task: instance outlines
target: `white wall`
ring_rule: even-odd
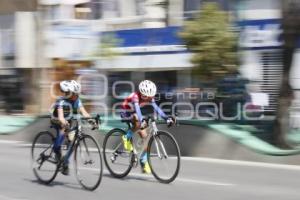
[[[120,12],[121,17],[126,17],[135,16],[136,14],[136,7],[135,0],[129,0],[123,1],[125,0],[119,0]]]
[[[242,63],[240,67],[240,71],[243,76],[244,77],[250,80],[254,81],[258,81],[263,79],[262,69],[262,65],[260,61],[261,59],[260,51],[254,51],[249,50],[241,52],[241,57]]]
[[[240,20],[246,19],[249,20],[262,19],[266,19],[281,18],[281,10],[280,0],[240,0],[239,3],[239,16]]]
[[[16,18],[15,25],[16,57],[16,67],[23,68],[28,68],[37,67],[36,64],[36,26],[34,17],[34,13],[30,12],[16,12],[15,15]]]
[[[173,70],[185,68],[189,69],[193,66],[189,61],[192,54],[188,53],[178,53],[178,54],[144,55],[131,55],[119,56],[112,59],[101,59],[97,61],[97,67],[102,69],[117,70],[140,70],[144,71],[159,70]]]
[[[170,5],[169,6],[169,22],[170,26],[181,26],[183,24],[184,6],[184,1],[182,0],[172,0]]]
[[[47,29],[44,34],[46,39],[45,46],[45,56],[49,58],[57,57],[73,59],[79,59],[86,58],[92,55],[96,49],[99,43],[99,39],[96,30],[94,30],[90,22],[79,24],[81,23],[73,23],[65,23],[62,25],[52,26]]]
[[[165,25],[165,23],[160,19],[164,19],[165,17],[165,13],[164,9],[160,6],[154,5],[162,1],[160,0],[146,0],[145,11],[146,12],[145,15],[146,20],[144,23],[144,27],[147,28],[153,28],[164,27]]]
[[[300,89],[300,49],[296,51],[293,58],[292,67],[290,73],[290,82],[291,86],[295,89]]]

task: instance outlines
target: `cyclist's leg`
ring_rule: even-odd
[[[120,115],[122,122],[126,122],[127,123],[129,128],[128,129],[125,136],[126,139],[131,139],[133,133],[132,131],[132,127],[129,121],[132,119],[132,113],[127,111],[122,111],[120,114]]]
[[[58,131],[58,136],[55,142],[57,146],[59,158],[61,159],[62,155],[61,157],[61,146],[63,143],[65,139],[65,130],[66,132],[65,128],[60,127],[60,129],[58,129],[59,133]],[[69,148],[70,148],[70,144],[67,151],[67,153],[63,158],[62,169],[61,173],[64,175],[69,175],[69,160],[70,154],[71,152]]]
[[[60,148],[64,141],[65,136],[64,132],[65,134],[65,129],[63,128],[58,120],[51,120],[51,122],[52,126],[56,129],[57,133],[57,136],[54,142],[54,144],[53,148],[56,153],[59,152]]]
[[[148,156],[147,151],[145,148],[141,154],[140,159],[140,164],[142,168],[142,172],[145,173],[149,174],[151,173],[151,169],[149,164],[148,161]]]
[[[122,139],[124,147],[125,150],[130,152],[131,151],[133,150],[133,146],[131,140],[133,134],[132,127],[129,121],[132,119],[132,113],[131,113],[127,111],[124,111],[120,113],[121,118],[123,122],[127,122],[128,123],[128,127],[129,127],[125,135],[122,136]]]
[[[61,126],[60,122],[57,120],[51,120],[52,125],[53,125],[57,132],[57,136],[54,142],[54,144],[53,149],[56,154],[58,160],[61,160],[62,155],[61,150],[61,145],[63,144],[65,137],[65,128]],[[62,164],[62,174],[66,175],[70,174],[69,173],[68,159],[64,159],[64,162]]]
[[[148,162],[147,145],[148,135],[145,129],[141,130],[140,128],[140,124],[138,120],[138,116],[135,114],[134,113],[132,122],[133,124],[133,131],[138,133],[139,135],[143,140],[144,145],[144,149],[142,153],[141,154],[140,158],[140,162],[142,169],[143,172],[148,174],[151,173],[151,169]]]

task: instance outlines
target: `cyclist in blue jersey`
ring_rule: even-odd
[[[127,120],[131,121],[132,125],[132,128],[128,130],[127,134],[122,137],[125,150],[132,151],[133,147],[131,141],[132,136],[133,132],[139,131],[138,132],[142,139],[147,138],[147,133],[145,129],[148,125],[146,121],[142,116],[141,107],[151,104],[155,111],[164,119],[168,121],[168,123],[175,123],[177,118],[167,116],[160,108],[156,103],[154,97],[156,95],[157,87],[153,82],[148,80],[143,80],[139,85],[139,91],[131,94],[123,101],[122,107],[121,118]],[[140,162],[142,169],[142,173],[151,173],[151,170],[148,161],[146,149],[142,153],[140,158]]]
[[[58,159],[61,159],[61,146],[63,143],[65,138],[65,134],[66,130],[70,127],[70,123],[68,120],[72,118],[73,115],[81,114],[85,117],[90,117],[90,114],[86,110],[83,105],[79,97],[81,89],[81,85],[74,80],[67,80],[60,82],[60,89],[64,94],[64,96],[57,98],[55,105],[54,103],[53,111],[51,117],[51,122],[53,126],[57,129],[58,135],[56,139],[53,147]],[[69,174],[68,160],[62,164],[62,174],[67,175]],[[90,119],[89,123],[96,127],[96,122]]]

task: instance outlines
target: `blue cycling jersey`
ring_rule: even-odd
[[[64,117],[67,117],[71,115],[72,114],[78,114],[78,112],[79,108],[83,106],[81,101],[78,97],[75,101],[73,101],[64,97],[59,97],[56,101],[53,107],[53,117],[58,117],[58,113],[57,110],[61,108],[62,108],[64,113]]]

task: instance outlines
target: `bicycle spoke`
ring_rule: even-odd
[[[103,154],[105,163],[107,168],[114,177],[120,178],[124,177],[128,174],[132,167],[132,161],[133,155],[131,151],[126,151],[124,148],[122,138],[123,135],[126,134],[122,129],[114,129],[108,133],[107,134],[104,140],[103,147]]]
[[[33,171],[38,180],[42,182],[47,184],[51,182],[55,177],[57,173],[58,169],[58,165],[57,167],[58,162],[52,157],[53,153],[52,144],[54,140],[54,138],[51,133],[47,132],[42,132],[38,134],[34,140],[32,147],[32,165]]]
[[[174,180],[176,177],[179,171],[180,163],[180,154],[178,146],[175,140],[169,133],[161,131],[159,131],[158,134],[152,137],[149,142],[148,150],[148,154],[150,155],[148,159],[151,167],[152,173],[158,180],[164,183],[168,183]]]
[[[100,183],[102,176],[102,162],[100,149],[97,143],[91,136],[86,135],[85,134],[81,140],[80,139],[75,149],[75,163],[76,175],[77,179],[79,182],[85,189],[92,190],[96,189]]]

